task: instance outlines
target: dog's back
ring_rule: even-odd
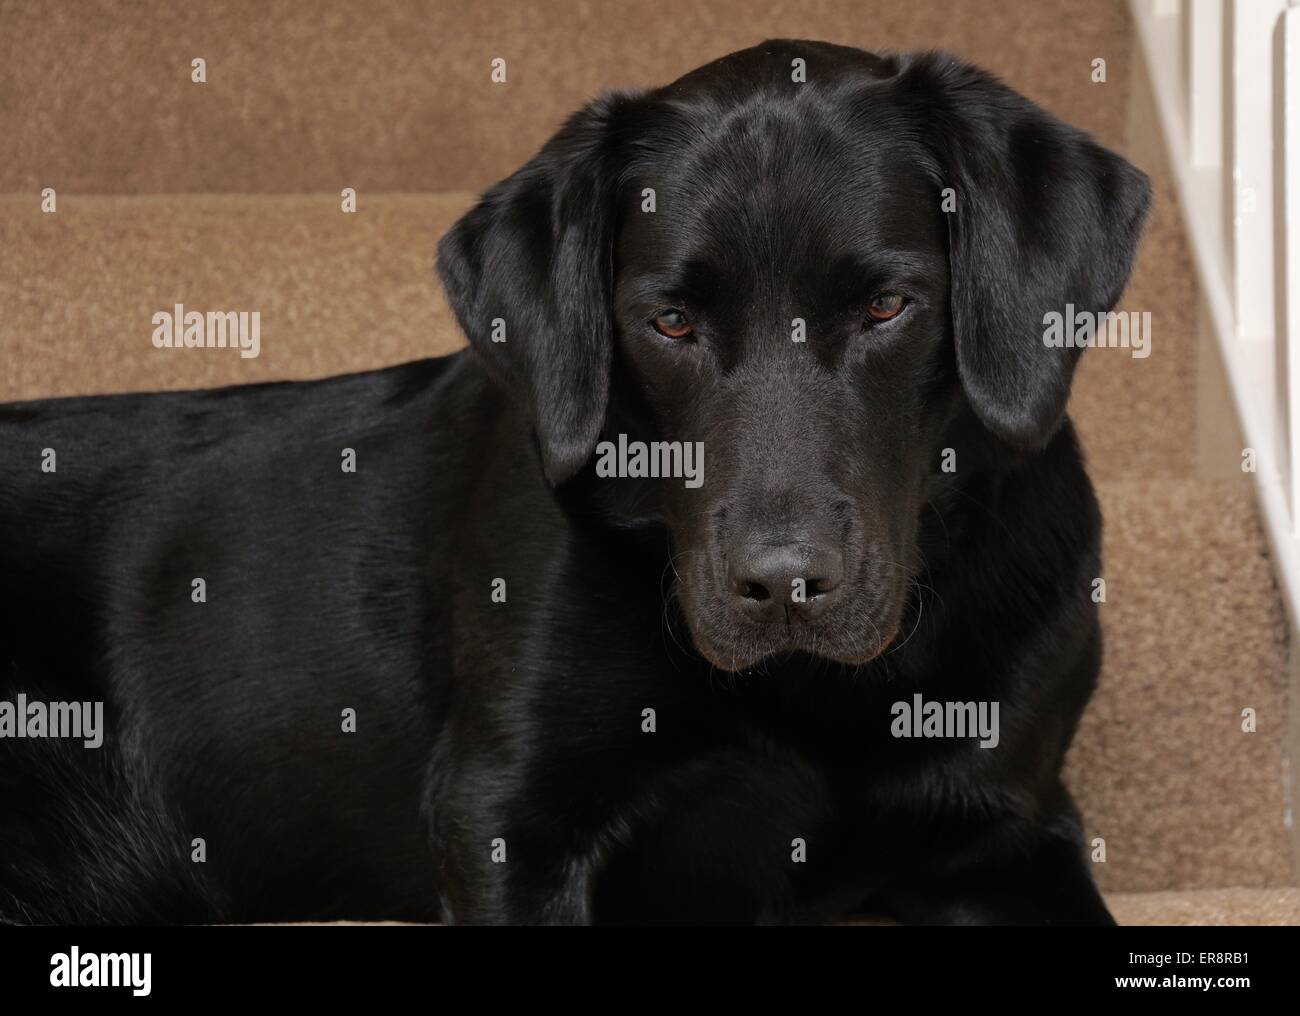
[[[46,400],[0,407],[0,699],[47,713],[52,703],[102,705],[101,743],[94,747],[14,715],[24,735],[0,739],[0,919],[23,922],[247,919],[286,912],[432,917],[437,903],[418,800],[431,742],[428,667],[444,651],[437,624],[448,507],[459,501],[453,482],[472,483],[473,428],[439,425],[456,417],[485,418],[460,404],[487,393],[457,356],[320,382],[249,386],[211,391]]]

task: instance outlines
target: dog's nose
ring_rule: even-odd
[[[737,606],[755,620],[775,622],[812,619],[822,613],[835,598],[843,579],[843,555],[839,550],[827,545],[800,543],[769,544],[747,543],[733,550],[728,556],[728,581]]]

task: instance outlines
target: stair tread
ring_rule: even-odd
[[[1102,679],[1070,754],[1066,777],[1088,822],[1088,834],[1107,841],[1107,864],[1096,866],[1102,886],[1130,889],[1207,888],[1228,883],[1262,886],[1290,881],[1283,742],[1286,725],[1287,630],[1251,488],[1246,480],[1115,480],[1097,485],[1105,517],[1104,562],[1106,601],[1101,607],[1106,647]],[[1242,733],[1242,709],[1255,709],[1257,733]]]
[[[44,215],[31,195],[0,196],[0,240],[18,263],[13,282],[0,280],[0,298],[17,312],[8,330],[13,351],[10,376],[0,378],[0,399],[103,392],[186,388],[275,379],[319,377],[446,353],[464,344],[432,272],[435,241],[474,200],[469,193],[362,195],[355,215],[341,212],[338,195],[249,196],[197,195],[134,197],[63,195],[57,214]],[[1174,271],[1164,285],[1148,281],[1148,262],[1167,265],[1182,241],[1177,225],[1157,213],[1140,265],[1120,310],[1153,310],[1154,353],[1136,360],[1120,349],[1093,349],[1084,354],[1070,408],[1096,478],[1189,475],[1192,455],[1194,351],[1187,314],[1167,309],[1187,302],[1182,271]],[[156,351],[149,344],[152,314],[179,301],[193,309],[247,309],[261,312],[262,354],[254,360],[214,351]],[[77,342],[50,342],[49,335],[95,336],[90,350]]]
[[[1238,925],[1300,925],[1300,887],[1263,889],[1227,888],[1193,891],[1107,893],[1105,898],[1118,922],[1127,925],[1225,926]]]
[[[1,191],[35,191],[44,186],[103,192],[287,191],[452,189],[485,186],[515,170],[573,110],[607,87],[656,86],[721,55],[775,37],[815,38],[871,48],[949,48],[1004,78],[1062,117],[1115,145],[1122,140],[1129,60],[1137,45],[1120,5],[1044,0],[1021,4],[955,4],[948,0],[829,0],[797,5],[700,4],[694,0],[625,0],[614,9],[599,4],[526,4],[512,0],[384,5],[382,11],[346,0],[317,0],[309,5],[262,5],[254,19],[240,4],[7,4],[5,34],[16,41],[0,64]],[[1106,83],[1091,84],[1091,61],[1101,54],[1108,63]],[[489,76],[496,56],[507,60],[507,82],[494,85]],[[190,82],[190,60],[207,60],[207,83]]]

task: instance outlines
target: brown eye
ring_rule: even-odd
[[[670,309],[656,316],[653,320],[653,327],[661,334],[672,339],[681,339],[689,336],[693,330],[684,313],[676,309]]]
[[[900,294],[892,293],[883,293],[877,295],[872,301],[867,310],[868,318],[872,321],[881,322],[886,321],[898,316],[907,305],[907,299]]]

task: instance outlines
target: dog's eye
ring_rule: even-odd
[[[887,321],[898,316],[907,305],[907,298],[900,294],[894,293],[882,293],[873,298],[867,310],[867,314],[870,321],[877,322]]]
[[[693,330],[684,313],[677,309],[669,309],[657,315],[652,322],[653,327],[663,336],[675,339],[681,339],[690,336]]]

